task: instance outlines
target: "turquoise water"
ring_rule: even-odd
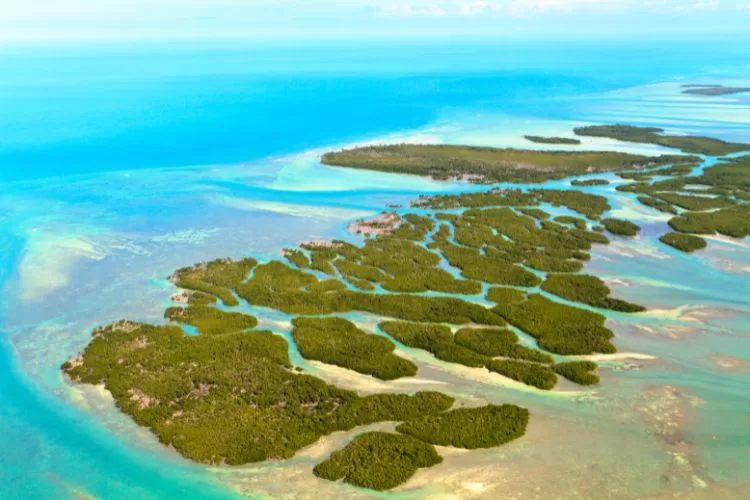
[[[501,44],[433,43],[286,46],[278,43],[257,45],[169,46],[136,45],[104,47],[0,49],[0,166],[0,179],[10,180],[113,170],[227,163],[287,153],[421,126],[458,110],[501,112],[519,117],[579,119],[582,102],[566,102],[564,98],[707,74],[742,75],[748,50],[735,40],[726,42],[684,41],[656,46],[651,42],[545,43],[527,41]]]
[[[112,446],[111,438],[99,429],[96,420],[48,395],[41,394],[32,385],[25,383],[15,360],[11,359],[11,348],[4,337],[0,354],[0,368],[3,374],[3,389],[0,393],[0,416],[6,438],[0,446],[3,466],[0,472],[0,481],[4,498],[50,498],[73,497],[78,493],[103,498],[163,497],[177,495],[182,498],[233,497],[231,493],[216,485],[213,480],[197,468],[175,460],[158,452],[151,456],[135,453],[122,447]]]
[[[286,463],[217,471],[192,464],[167,451],[118,412],[100,390],[74,388],[61,378],[58,366],[85,346],[91,327],[122,318],[158,321],[174,290],[165,278],[177,267],[221,256],[278,257],[282,248],[315,238],[357,238],[345,232],[346,223],[425,193],[461,191],[478,187],[383,174],[331,169],[318,164],[319,151],[359,141],[430,141],[527,147],[523,134],[566,135],[578,123],[626,121],[750,141],[750,98],[739,96],[707,99],[681,95],[680,82],[740,82],[746,71],[750,44],[694,43],[651,45],[634,43],[588,46],[584,44],[415,44],[411,46],[167,46],[6,50],[0,53],[0,273],[3,295],[0,313],[0,427],[0,495],[4,498],[58,498],[90,495],[99,498],[223,497],[241,492],[266,496],[356,493],[318,482],[310,474],[311,454]],[[619,297],[647,304],[657,311],[635,318],[612,314],[619,350],[656,356],[655,362],[606,361],[603,388],[584,397],[549,396],[451,369],[418,352],[407,352],[420,363],[420,384],[436,384],[459,397],[527,403],[544,424],[517,448],[447,459],[446,464],[491,492],[492,482],[477,472],[491,462],[511,471],[523,464],[540,469],[539,486],[567,494],[581,490],[552,476],[575,475],[580,449],[562,439],[551,443],[543,437],[546,428],[580,438],[588,425],[598,449],[620,451],[597,457],[603,474],[612,474],[609,484],[623,492],[652,493],[666,487],[652,471],[667,466],[673,453],[692,457],[680,472],[693,487],[735,487],[747,475],[749,372],[718,369],[713,357],[729,354],[749,361],[750,301],[750,242],[713,242],[707,252],[687,257],[657,243],[666,220],[609,187],[590,190],[613,196],[614,213],[633,218],[645,228],[636,242],[622,240],[597,252],[587,269],[610,280]],[[687,451],[654,441],[638,410],[645,389],[673,385],[692,397],[683,431],[692,447]],[[443,477],[418,476],[406,497],[445,493],[473,496],[472,487],[447,482],[445,469],[435,469]],[[307,363],[293,351],[293,359],[328,379],[369,391],[372,382]],[[592,139],[585,147],[654,153],[659,148]],[[259,310],[261,323],[285,333],[287,316]],[[556,462],[540,456],[533,443],[555,450]],[[422,386],[384,385],[383,390],[413,390]],[[640,454],[641,463],[633,464],[628,453]],[[509,475],[505,484],[521,488]]]

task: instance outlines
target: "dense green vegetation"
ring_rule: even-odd
[[[459,214],[436,218],[451,224],[442,223],[427,246],[430,250],[437,251],[469,280],[535,288],[542,280],[517,265],[522,264],[542,271],[556,273],[575,273],[581,269],[581,262],[590,258],[587,252],[593,242],[605,244],[609,241],[604,235],[582,229],[583,219],[562,216],[555,222],[544,220],[539,228],[537,219],[525,213],[542,217],[547,214],[536,214],[524,208],[518,212],[506,207],[519,201],[527,203],[544,199],[596,217],[610,208],[606,198],[584,193],[544,190],[522,193],[514,190],[477,193],[472,196],[443,196],[420,200],[420,205],[447,207],[465,206],[474,207]],[[552,302],[537,296],[525,300],[525,293],[517,289],[493,288],[487,297],[501,305],[493,310],[537,338],[543,348],[565,354],[586,354],[594,352],[613,352],[610,331],[603,327],[604,317]],[[270,306],[301,314],[322,314],[352,310],[362,310],[415,322],[494,325],[503,326],[499,317],[478,306],[457,300],[449,305],[459,311],[466,310],[458,320],[454,314],[436,314],[434,302],[441,298],[362,294],[348,291],[308,297],[312,276],[306,276],[292,286],[271,286],[279,303]],[[404,266],[389,263],[388,251],[397,254],[413,268],[432,266],[437,262],[423,249],[389,241],[386,252],[380,250],[381,246],[368,241],[362,249],[338,243],[325,250],[327,262],[335,262],[345,275],[355,272],[341,266],[342,261],[366,266],[378,272],[367,277],[380,283],[388,283],[381,275],[399,274]],[[448,328],[440,325],[422,325],[415,336],[402,331],[385,331],[406,345],[427,350],[443,361],[493,369],[485,350],[467,343],[466,332],[458,336],[460,343],[456,342]],[[558,278],[553,278],[546,286],[566,298],[622,311],[641,311],[640,307],[610,298],[608,289],[598,280],[586,277],[562,285]],[[247,289],[254,287],[256,280],[266,279],[265,266],[260,266],[240,294],[252,303],[265,305],[264,293],[248,294]],[[509,352],[505,350],[497,355],[538,362],[549,362],[548,355]],[[511,372],[514,379],[523,381],[529,379],[513,364],[494,363],[495,371]],[[548,386],[555,376],[549,369],[545,372],[532,366],[531,371],[541,375],[533,384],[542,387]],[[267,274],[277,280],[286,271]],[[429,307],[430,313],[421,313],[422,307]]]
[[[629,172],[621,172],[616,175],[623,179],[629,180],[640,181],[651,181],[656,172],[652,170],[644,172],[643,171]]]
[[[236,332],[257,327],[257,319],[252,316],[235,312],[225,312],[212,307],[192,305],[186,308],[176,307],[169,308],[165,313],[165,318],[173,321],[190,325],[196,327],[201,334],[208,335],[215,335]]]
[[[515,303],[523,301],[526,296],[525,292],[517,289],[505,287],[493,287],[488,290],[487,296],[488,300],[498,303]]]
[[[574,190],[533,190],[532,192],[540,195],[540,200],[555,206],[564,206],[589,218],[595,220],[611,209],[611,207],[606,197],[601,196]]]
[[[465,328],[456,332],[454,336],[455,343],[481,354],[492,357],[502,356],[509,351],[511,347],[517,345],[517,336],[511,331],[507,329],[493,328]]]
[[[535,189],[525,192],[518,190],[492,190],[487,192],[456,195],[444,195],[428,197],[423,197],[414,205],[421,208],[442,209],[465,208],[514,207],[522,207],[517,210],[522,214],[541,220],[549,219],[549,214],[537,208],[529,208],[543,202],[558,206],[564,206],[583,215],[592,219],[597,219],[611,208],[606,197],[574,190]]]
[[[665,201],[647,196],[640,196],[636,199],[642,204],[660,211],[664,213],[673,214],[677,214],[678,212],[675,207]]]
[[[218,299],[215,296],[206,294],[205,293],[192,291],[193,292],[187,292],[188,296],[187,304],[190,306],[208,306],[215,305]]]
[[[694,163],[677,164],[669,167],[664,168],[660,168],[652,171],[652,175],[669,176],[686,176],[691,174],[696,167],[700,165],[700,162],[697,161]]]
[[[720,156],[742,151],[750,150],[750,145],[746,144],[726,142],[715,138],[695,136],[679,136],[663,135],[664,130],[659,128],[622,125],[600,125],[576,128],[574,131],[578,136],[605,137],[627,142],[652,144],[679,149],[687,153],[703,154],[713,156]]]
[[[391,380],[417,374],[417,367],[413,363],[393,354],[394,344],[384,337],[366,334],[349,321],[341,318],[329,317],[327,318],[296,318],[293,322],[294,327],[292,334],[300,352],[303,357],[347,368],[385,380]]]
[[[491,357],[501,357],[543,363],[552,363],[552,357],[538,350],[529,348],[519,344],[517,336],[511,330],[494,328],[464,328],[457,331],[454,336],[455,343],[472,350],[477,353]]]
[[[735,203],[727,198],[693,195],[688,195],[676,193],[662,193],[655,194],[656,196],[666,202],[691,211],[702,211],[729,207]]]
[[[579,385],[585,386],[598,384],[600,380],[599,376],[592,372],[596,371],[598,367],[597,367],[596,363],[589,361],[571,361],[557,364],[553,366],[554,371],[565,378]]]
[[[428,217],[415,214],[405,214],[399,227],[391,233],[394,238],[406,239],[416,241],[422,241],[426,238],[427,234],[435,228],[435,221]]]
[[[577,217],[569,216],[558,216],[554,218],[554,221],[559,223],[572,225],[582,230],[587,228],[587,222],[583,219]]]
[[[529,141],[534,143],[545,144],[568,145],[580,145],[581,141],[577,139],[572,138],[556,137],[549,137],[530,135],[525,135],[524,138]]]
[[[283,253],[287,260],[291,263],[299,268],[306,269],[310,268],[310,260],[302,251],[294,249],[284,249]]]
[[[669,225],[678,232],[698,234],[713,234],[717,233],[736,238],[743,238],[750,235],[750,202],[741,205],[709,212],[686,212],[670,220]]]
[[[465,280],[457,280],[447,271],[438,267],[440,260],[439,256],[417,244],[414,240],[421,242],[434,227],[434,220],[423,217],[412,218],[407,214],[406,222],[389,236],[367,240],[362,248],[343,242],[335,242],[328,248],[311,248],[313,261],[325,261],[330,268],[320,271],[336,277],[340,276],[360,290],[369,291],[375,289],[375,284],[380,284],[387,292],[414,293],[432,291],[470,295],[479,294],[482,290],[481,284],[475,281]],[[415,221],[410,225],[409,220]]]
[[[504,405],[491,405],[475,408],[455,409],[438,415],[428,416],[400,424],[395,430],[414,437],[422,441],[436,445],[470,449],[496,447],[514,440],[524,435],[529,421],[529,411],[524,408],[509,404]]]
[[[256,259],[249,258],[237,261],[221,259],[177,270],[171,279],[178,287],[202,292],[218,297],[227,306],[235,306],[239,304],[231,289],[235,287],[245,279],[250,271],[257,263]]]
[[[528,266],[534,269],[545,272],[567,272],[571,273],[580,271],[584,265],[580,261],[574,260],[562,259],[541,254],[538,254],[527,257],[524,263]]]
[[[502,326],[504,321],[482,306],[451,297],[431,297],[402,294],[373,294],[339,289],[324,291],[320,291],[315,288],[319,281],[315,276],[289,267],[278,261],[273,261],[257,267],[251,279],[237,287],[237,293],[251,304],[273,308],[291,314],[314,315],[360,311],[413,321],[441,322],[458,324],[473,323]]]
[[[538,286],[541,280],[534,274],[516,265],[509,263],[498,256],[494,258],[477,252],[467,256],[468,252],[457,251],[457,247],[445,247],[442,251],[452,266],[459,268],[464,277],[493,284],[527,287],[533,287]]]
[[[659,238],[661,242],[674,248],[682,251],[688,253],[703,249],[707,247],[707,243],[705,239],[698,236],[672,232],[663,235]]]
[[[554,388],[557,382],[557,377],[552,369],[547,366],[522,361],[505,359],[492,359],[486,365],[487,369],[511,379],[536,388],[544,390],[550,390]]]
[[[414,395],[380,394],[366,397],[329,385],[317,378],[290,370],[287,341],[269,332],[256,331],[188,337],[179,327],[120,322],[98,330],[80,359],[64,364],[63,369],[72,379],[82,383],[103,384],[112,394],[119,408],[140,424],[151,429],[164,444],[174,446],[182,455],[197,461],[235,465],[275,458],[289,458],[299,449],[316,441],[320,436],[361,425],[386,420],[403,421],[446,410],[454,403],[451,398],[438,393],[418,393]]]
[[[617,186],[615,189],[620,192],[637,193],[650,193],[653,191],[650,186],[649,182],[644,181],[636,182]]]
[[[607,179],[590,179],[580,180],[576,179],[576,180],[571,181],[571,185],[577,187],[584,187],[603,186],[611,184]]]
[[[438,359],[471,367],[482,367],[487,363],[487,358],[456,343],[452,331],[447,326],[421,323],[414,323],[387,321],[379,324],[381,330],[408,347],[417,348],[430,352]]]
[[[610,243],[610,241],[602,232],[603,226],[598,225],[593,227],[591,232],[583,231],[576,229],[571,230],[570,234],[582,240],[588,241],[589,243],[604,244],[605,245]]]
[[[392,322],[380,323],[381,330],[407,346],[422,349],[431,353],[438,359],[475,368],[483,367],[514,380],[545,390],[553,389],[557,377],[549,367],[523,361],[494,359],[480,351],[490,349],[502,349],[502,356],[532,361],[549,362],[550,358],[545,354],[517,344],[517,337],[511,332],[506,330],[503,334],[506,339],[495,342],[480,338],[467,330],[462,330],[460,336],[455,337],[447,326],[418,323]],[[484,332],[482,336],[492,335],[492,332]]]
[[[639,202],[645,205],[675,216],[668,223],[677,232],[664,235],[659,239],[664,243],[686,252],[693,252],[707,247],[705,240],[695,235],[718,233],[737,238],[743,238],[750,235],[750,224],[747,219],[750,213],[750,156],[741,156],[736,158],[726,159],[715,165],[705,168],[700,175],[688,176],[693,170],[687,164],[684,168],[672,167],[655,171],[660,175],[675,175],[676,177],[651,183],[647,182],[640,182],[616,187],[619,191],[642,194],[638,198]],[[692,186],[699,186],[701,193],[696,193]],[[683,212],[676,207],[687,211]]]
[[[517,304],[500,304],[492,310],[502,316],[510,323],[536,338],[541,348],[557,354],[568,355],[577,355],[597,353],[614,353],[616,348],[610,342],[614,334],[604,326],[606,319],[603,315],[554,302],[538,294],[532,294],[524,302]]]
[[[691,183],[712,186],[711,192],[718,194],[731,195],[744,200],[750,200],[747,196],[750,191],[750,155],[746,155],[729,160],[704,169],[703,174],[697,177],[690,178]]]
[[[523,259],[506,252],[491,250],[484,253],[478,248],[482,246],[482,235],[477,236],[476,230],[489,229],[487,226],[478,226],[456,235],[457,239],[461,239],[463,246],[452,244],[443,233],[436,234],[433,241],[429,246],[434,249],[439,250],[451,266],[461,270],[461,274],[466,278],[493,284],[528,287],[538,286],[541,281],[539,277],[517,265]],[[471,240],[476,237],[476,243],[471,243]],[[502,238],[496,238],[499,243]],[[478,246],[472,249],[472,245]]]
[[[636,236],[640,231],[640,227],[632,222],[620,219],[612,218],[605,218],[600,221],[602,225],[606,228],[606,230],[613,234],[625,236]]]
[[[358,436],[344,448],[331,454],[329,458],[316,466],[313,471],[316,476],[332,481],[342,480],[346,483],[365,488],[377,490],[388,490],[406,482],[418,469],[431,467],[443,461],[432,445],[409,436],[380,432],[369,432]]]
[[[674,157],[652,157],[613,152],[598,152],[588,151],[574,152],[552,151],[536,151],[469,146],[397,144],[368,146],[327,153],[322,156],[321,162],[325,165],[429,176],[439,179],[466,178],[475,182],[539,182],[596,172],[605,172],[630,169],[639,165],[658,166],[674,162]]]
[[[747,222],[750,211],[747,201],[750,201],[750,157],[742,156],[737,158],[729,159],[707,168],[699,176],[685,177],[693,170],[684,171],[674,167],[658,170],[659,175],[673,174],[678,176],[653,183],[639,182],[617,187],[619,191],[642,194],[638,198],[639,203],[676,216],[669,221],[669,225],[677,232],[662,236],[660,241],[684,251],[692,252],[706,247],[705,241],[700,238],[682,235],[678,233],[707,234],[718,233],[737,238],[742,238],[750,234],[750,223]],[[699,186],[703,188],[701,193],[690,193],[691,186]],[[675,207],[679,207],[688,211],[682,213]]]
[[[576,228],[571,228],[549,221],[542,221],[541,228],[536,225],[535,219],[519,214],[508,208],[489,208],[481,210],[475,209],[467,210],[455,222],[455,241],[461,245],[453,244],[449,239],[450,231],[447,226],[442,226],[428,246],[432,249],[439,250],[451,265],[459,269],[465,277],[495,284],[528,287],[538,286],[541,281],[539,277],[517,266],[521,264],[545,272],[576,272],[582,268],[581,261],[590,258],[585,251],[591,247],[591,243],[609,243],[605,236]]]
[[[516,210],[523,214],[534,218],[540,220],[546,220],[550,218],[550,214],[540,209],[534,208],[520,208]]]
[[[609,297],[610,289],[597,277],[589,275],[550,274],[541,286],[543,290],[571,301],[585,303],[595,307],[630,313],[645,311],[645,307]]]
[[[531,206],[539,204],[538,196],[532,193],[522,191],[519,189],[495,189],[483,192],[465,193],[454,195],[421,196],[412,205],[421,208],[430,208],[435,210],[461,208],[471,208],[501,206],[505,207],[516,206]]]

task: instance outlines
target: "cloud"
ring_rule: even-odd
[[[493,4],[489,2],[485,1],[469,1],[465,2],[459,2],[458,7],[458,13],[462,16],[472,16],[481,14],[488,10],[492,10]]]
[[[443,17],[447,16],[464,17],[499,16],[507,15],[520,16],[581,13],[589,15],[615,15],[621,13],[635,13],[702,12],[720,10],[723,4],[718,0],[701,0],[690,3],[683,0],[436,0],[429,1],[417,0],[382,0],[372,4],[373,9],[381,15],[404,17]],[[748,8],[749,3],[743,7]]]
[[[653,0],[646,3],[646,6],[655,12],[685,14],[698,13],[714,11],[719,11],[722,7],[722,3],[718,0],[702,0],[690,2],[671,0]]]
[[[435,4],[431,5],[410,5],[399,2],[399,3],[380,5],[379,8],[379,13],[384,16],[407,17],[441,17],[447,15],[448,13],[445,9],[440,6]]]
[[[685,32],[726,31],[729,24],[737,31],[749,23],[750,0],[315,0],[165,0],[0,0],[0,43],[16,40],[71,40],[149,38],[215,38],[273,36],[335,36],[340,33],[363,36],[426,33],[443,35],[451,33],[495,35],[515,32],[564,33],[579,34],[587,32],[626,32],[629,27],[656,32],[680,29]],[[682,24],[677,28],[673,22],[675,14],[682,17]]]
[[[693,7],[698,10],[711,10],[716,9],[720,7],[720,2],[718,1],[710,1],[706,2],[700,2],[696,3]]]
[[[517,0],[509,2],[496,2],[503,5],[507,11],[517,14],[529,14],[571,12],[582,12],[586,13],[597,12],[607,12],[624,11],[633,6],[634,1],[628,2],[620,0]]]
[[[708,11],[715,10],[719,9],[721,5],[719,1],[714,0],[712,1],[702,1],[687,5],[681,10],[684,12],[703,12]]]

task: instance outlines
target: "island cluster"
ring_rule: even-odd
[[[608,245],[612,238],[636,238],[642,228],[632,222],[605,216],[611,207],[607,197],[572,188],[608,185],[609,181],[593,176],[575,180],[571,189],[496,189],[462,194],[420,197],[409,207],[349,226],[365,237],[361,245],[338,241],[310,242],[283,251],[283,259],[260,263],[253,258],[216,260],[177,270],[170,279],[181,291],[165,314],[166,325],[121,321],[97,329],[83,353],[62,366],[74,382],[105,385],[121,410],[187,458],[203,463],[235,465],[289,457],[328,434],[379,422],[397,422],[394,432],[363,432],[313,468],[319,478],[381,490],[404,484],[418,469],[436,466],[443,460],[436,446],[472,449],[500,446],[523,436],[531,418],[528,410],[512,404],[460,407],[452,395],[435,392],[361,394],[332,385],[291,362],[290,353],[386,381],[417,376],[420,367],[407,353],[420,349],[442,362],[485,371],[544,392],[555,389],[561,378],[584,387],[601,383],[597,363],[568,357],[617,351],[604,313],[638,314],[645,307],[613,297],[601,278],[582,272],[594,245]],[[324,164],[468,180],[478,183],[509,182],[525,183],[614,172],[629,182],[616,187],[647,206],[670,215],[671,230],[660,238],[664,244],[689,253],[707,246],[701,235],[718,233],[737,238],[750,235],[750,161],[747,156],[728,159],[693,175],[702,155],[728,155],[750,147],[709,138],[664,135],[660,129],[616,125],[576,128],[575,134],[670,146],[688,153],[654,157],[604,152],[551,152],[457,146],[396,145],[359,148],[324,154]],[[289,331],[259,330],[257,317],[240,311],[240,304],[280,311],[290,317]],[[367,330],[343,316],[354,311],[373,316],[378,324]],[[562,207],[570,214],[553,216],[544,206]],[[527,137],[530,141],[555,143],[556,138]]]

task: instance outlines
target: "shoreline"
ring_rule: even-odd
[[[589,359],[593,361],[616,361],[632,359],[638,360],[659,359],[645,354],[631,353],[620,353],[615,355],[596,355],[588,357],[580,357],[580,359]],[[567,397],[582,398],[591,393],[591,391],[555,391],[548,394],[551,396],[560,396]],[[504,387],[508,384],[504,379],[500,379],[504,381],[497,385]],[[418,384],[423,382],[414,379],[413,383]],[[510,383],[509,386],[519,385],[516,383]],[[478,377],[480,380],[487,377]],[[479,189],[485,189],[484,185]],[[467,378],[475,379],[476,377],[469,377]],[[459,371],[463,370],[461,367]],[[536,391],[532,389],[531,392]],[[312,364],[316,362],[311,362]]]

